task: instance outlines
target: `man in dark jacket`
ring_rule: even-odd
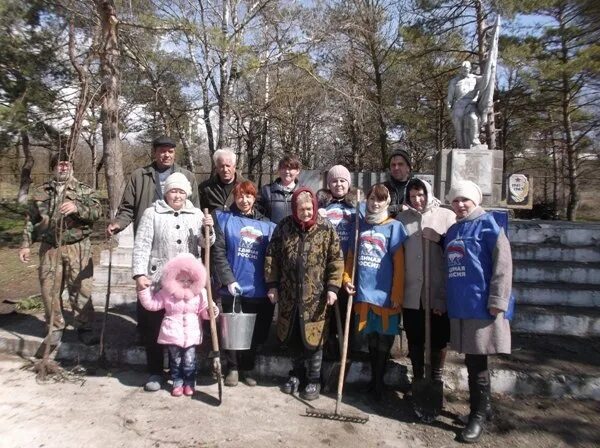
[[[278,163],[278,172],[279,176],[273,183],[262,186],[259,205],[264,213],[273,223],[278,224],[283,218],[292,214],[291,207],[291,196],[298,187],[298,177],[301,169],[301,165],[300,161],[296,155],[288,154]]]
[[[392,147],[392,153],[389,159],[389,165],[390,175],[389,180],[384,183],[390,193],[391,201],[388,210],[392,217],[402,210],[402,206],[405,196],[405,189],[411,177],[411,167],[410,156],[407,151],[402,149],[395,143]]]
[[[233,192],[234,186],[246,180],[236,172],[236,164],[237,158],[235,153],[231,149],[225,148],[216,151],[213,155],[213,159],[216,169],[216,174],[200,184],[199,189],[201,207],[203,211],[207,208],[212,213],[215,209],[228,211],[234,201]]]
[[[158,199],[163,199],[163,189],[166,178],[174,172],[180,172],[186,176],[192,187],[192,195],[188,198],[197,208],[199,204],[197,183],[194,174],[175,163],[175,153],[176,143],[170,137],[162,136],[155,139],[152,143],[152,157],[153,161],[150,165],[137,169],[131,174],[126,186],[123,197],[115,218],[107,227],[107,233],[111,235],[119,232],[133,222],[135,235],[138,225],[144,211]]]
[[[126,186],[123,197],[115,218],[107,227],[106,231],[108,235],[116,234],[133,222],[134,236],[137,231],[138,225],[145,210],[153,204],[157,199],[163,199],[165,181],[170,174],[177,172],[184,174],[191,184],[192,195],[188,198],[197,208],[199,204],[197,183],[193,173],[175,164],[175,154],[176,142],[167,136],[161,136],[152,141],[152,156],[153,162],[149,165],[135,170],[131,175]],[[157,343],[156,338],[144,338],[149,377],[145,385],[144,390],[151,392],[160,390],[163,379],[163,346]],[[149,335],[158,334],[164,313],[163,311],[155,312],[147,311],[138,300],[137,311],[138,329],[141,335]]]

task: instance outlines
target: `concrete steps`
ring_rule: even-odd
[[[558,306],[581,307],[600,307],[600,289],[598,285],[588,284],[546,283],[542,283],[514,282],[513,289],[518,304],[542,306]]]
[[[509,225],[509,235],[513,257],[513,291],[517,300],[517,308],[512,326],[514,332],[521,333],[567,335],[582,337],[597,336],[600,330],[600,224],[592,223],[576,223],[552,221],[524,221],[514,220]]]
[[[590,337],[600,336],[600,308],[594,308],[573,307],[557,306],[556,307],[544,306],[517,305],[514,319],[511,326],[514,332],[558,335],[567,336]]]
[[[514,260],[513,267],[513,281],[534,283],[541,282],[575,284],[588,284],[597,285],[600,289],[600,263],[565,262],[559,261],[516,260]]]
[[[592,245],[597,247],[600,243],[600,224],[596,223],[576,223],[560,221],[520,220],[511,220],[509,226],[509,238],[512,243],[540,244],[549,243],[575,247],[587,246]]]
[[[544,243],[540,244],[512,243],[511,245],[512,255],[514,260],[546,261],[575,262],[600,262],[600,246],[595,246],[591,245],[585,246],[561,246],[560,244]]]

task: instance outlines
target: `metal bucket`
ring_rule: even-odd
[[[236,296],[234,296],[233,301],[232,313],[223,313],[220,315],[221,337],[221,348],[225,350],[247,350],[251,348],[251,344],[256,318],[256,313],[251,313],[235,312],[235,308]]]

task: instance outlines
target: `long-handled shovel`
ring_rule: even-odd
[[[365,414],[345,413],[339,412],[343,391],[345,375],[348,346],[353,299],[353,294],[349,294],[345,319],[344,334],[341,353],[340,370],[338,380],[336,403],[334,412],[329,411],[317,408],[306,408],[306,415],[309,416],[347,422],[365,423],[369,420],[369,416]],[[354,247],[351,283],[355,284],[356,265],[358,248],[359,220],[360,190],[358,190],[357,207],[355,218]]]
[[[208,357],[213,359],[213,369],[217,377],[219,405],[222,403],[223,383],[218,339],[216,321],[214,311],[214,302],[212,296],[212,290],[210,282],[210,226],[205,226],[204,230],[205,244],[205,258],[204,260],[208,278],[207,293],[208,298],[210,322],[212,345],[212,351]],[[205,215],[208,214],[208,209],[204,210]]]
[[[415,413],[423,422],[433,422],[441,412],[443,405],[443,382],[432,378],[431,353],[431,333],[430,286],[429,240],[423,239],[424,254],[423,261],[424,261],[425,305],[425,378],[415,382],[413,386],[413,405]]]

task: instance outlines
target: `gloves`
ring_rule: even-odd
[[[227,288],[229,292],[232,296],[237,296],[242,294],[242,289],[240,285],[236,282],[234,282],[227,285]]]

